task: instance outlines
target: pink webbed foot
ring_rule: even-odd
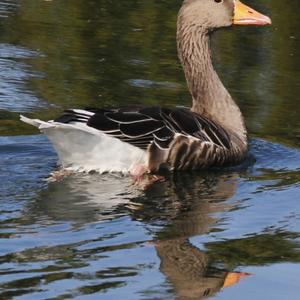
[[[131,177],[133,178],[134,184],[146,187],[150,185],[155,182],[164,180],[164,177],[156,175],[153,175],[149,174],[149,172],[148,168],[144,165],[136,165],[132,167],[129,172]]]
[[[143,180],[144,178],[144,176],[148,171],[147,167],[144,165],[136,165],[132,167],[129,172],[135,183],[137,183]]]
[[[62,180],[62,179],[71,175],[75,173],[74,172],[69,170],[63,169],[59,169],[61,170],[57,170],[50,173],[50,177],[47,178],[47,182],[57,182]]]

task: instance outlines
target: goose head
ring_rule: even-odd
[[[205,31],[211,31],[223,27],[227,27],[233,25],[264,25],[271,24],[271,19],[240,2],[239,0],[185,0],[182,5],[179,15],[180,19],[191,27],[200,28]]]

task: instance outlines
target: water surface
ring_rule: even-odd
[[[58,182],[47,182],[50,172],[57,168],[57,157],[49,142],[33,128],[17,121],[19,113],[46,119],[54,117],[65,108],[73,107],[122,105],[127,104],[190,105],[190,99],[176,54],[175,41],[176,14],[181,1],[97,1],[93,0],[47,1],[25,0],[21,1],[0,1],[0,265],[0,299],[220,299],[299,299],[300,230],[299,194],[300,188],[300,132],[299,77],[300,63],[299,6],[297,1],[252,1],[251,5],[272,16],[273,26],[268,28],[234,28],[217,32],[213,40],[215,64],[222,79],[243,111],[251,138],[251,159],[239,167],[216,171],[173,174],[161,183],[157,183],[142,189],[132,186],[130,179],[117,175],[77,174]],[[232,279],[237,274],[242,274],[240,281]]]

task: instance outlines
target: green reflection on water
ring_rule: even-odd
[[[73,107],[124,105],[129,104],[190,105],[190,96],[186,88],[184,76],[177,58],[175,39],[176,15],[181,1],[135,0],[122,1],[110,0],[82,0],[46,1],[24,0],[4,19],[0,19],[0,42],[24,47],[39,52],[38,56],[18,59],[9,58],[26,64],[31,71],[39,75],[25,80],[25,87],[40,99],[49,103],[45,108],[32,109],[32,115],[44,119],[52,119],[64,108]],[[187,287],[191,292],[196,285],[200,294],[213,294],[221,288],[227,271],[232,271],[236,266],[261,265],[277,262],[300,262],[298,234],[276,231],[265,232],[237,239],[205,243],[206,250],[196,248],[188,239],[212,231],[211,226],[219,220],[211,216],[215,213],[237,209],[224,202],[235,194],[238,175],[226,176],[219,181],[214,175],[204,181],[189,174],[186,181],[180,176],[182,182],[158,187],[165,193],[151,200],[150,195],[138,200],[145,206],[130,212],[132,220],[138,220],[146,226],[156,220],[167,224],[155,235],[157,244],[153,246],[160,259],[162,272],[173,285],[179,295]],[[299,119],[300,107],[298,103],[300,62],[299,7],[297,0],[291,0],[288,5],[280,0],[268,1],[252,1],[251,5],[271,15],[274,26],[266,28],[234,28],[217,32],[213,40],[216,67],[222,79],[241,107],[251,134],[299,147],[300,123]],[[108,252],[135,248],[137,243],[129,243],[85,250],[78,250],[79,245],[75,243],[61,246],[45,247],[41,246],[1,257],[3,262],[20,263],[49,260],[48,264],[35,270],[47,274],[26,279],[11,281],[4,289],[19,289],[1,295],[7,298],[33,292],[29,287],[38,288],[43,281],[47,283],[72,278],[82,280],[81,271],[90,259],[100,260]],[[100,217],[95,208],[80,204],[77,190],[71,194],[67,181],[51,186],[29,207],[24,219],[11,219],[12,226],[24,225],[36,215],[47,215],[49,219],[68,220],[84,224]],[[270,181],[270,185],[264,185],[258,192],[269,189],[282,189],[299,183],[299,171],[275,171],[261,168],[261,174],[249,177],[254,181]],[[9,103],[12,109],[0,110],[0,135],[16,135],[36,133],[35,129],[18,121],[18,113],[13,110],[14,103]],[[75,292],[83,294],[90,294],[123,286],[126,279],[112,282],[104,282],[97,285],[85,284]],[[102,269],[91,275],[105,280],[110,277],[135,277],[137,269]],[[176,265],[169,258],[169,247],[183,263]],[[16,232],[3,232],[1,238],[16,238]],[[70,187],[78,186],[82,189],[83,184],[71,181]],[[186,263],[193,254],[197,263]],[[101,195],[103,186],[100,191],[92,189],[92,194]]]
[[[28,79],[26,87],[42,100],[46,100],[49,106],[34,112],[36,116],[46,119],[54,117],[65,107],[106,106],[130,104],[190,105],[190,98],[176,53],[175,35],[176,27],[176,17],[181,1],[104,1],[44,1],[26,0],[21,2],[7,18],[1,20],[1,41],[39,51],[41,55],[24,61],[41,77]],[[300,66],[299,55],[299,8],[295,0],[286,5],[278,0],[270,2],[262,1],[254,1],[251,5],[269,14],[273,20],[273,25],[268,28],[235,28],[218,32],[214,39],[215,64],[224,82],[243,110],[249,129],[252,134],[292,145],[299,146],[300,125],[298,116],[300,112],[298,101],[299,90],[298,71]],[[17,114],[2,113],[0,117],[1,135],[26,134],[35,131],[17,121]]]

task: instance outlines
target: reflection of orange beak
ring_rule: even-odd
[[[270,18],[264,15],[245,5],[238,0],[235,0],[235,7],[234,11],[233,24],[240,25],[267,25],[272,23]]]
[[[229,272],[226,276],[223,286],[223,288],[226,288],[231,286],[239,282],[242,277],[250,276],[251,274],[243,272]]]

